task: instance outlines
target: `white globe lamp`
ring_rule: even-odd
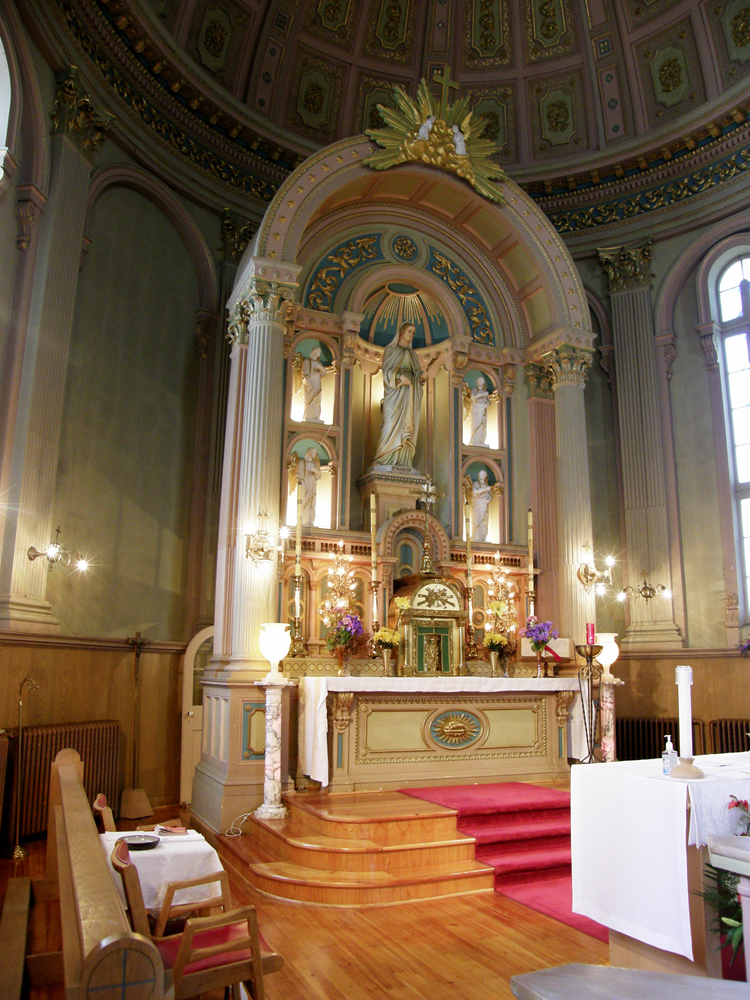
[[[603,673],[601,679],[602,683],[613,683],[617,680],[611,672],[611,666],[616,661],[619,656],[619,648],[616,642],[617,633],[596,633],[596,644],[603,646],[601,651],[596,658],[603,668]]]
[[[282,675],[279,669],[280,662],[288,653],[291,643],[290,625],[286,623],[264,623],[260,625],[259,643],[262,654],[271,663],[271,669],[265,680],[280,679]]]

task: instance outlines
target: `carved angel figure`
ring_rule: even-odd
[[[467,154],[466,143],[465,136],[458,125],[454,124],[452,127],[453,139],[456,155],[461,156],[466,156]]]
[[[488,481],[488,473],[483,469],[478,472],[478,479],[473,483],[472,492],[472,530],[471,541],[476,542],[484,542],[487,538],[489,522],[489,506],[493,496],[503,491],[498,484],[490,485]]]
[[[420,140],[428,140],[431,131],[435,121],[435,115],[430,115],[421,125],[419,129],[417,138]]]
[[[464,420],[470,420],[470,437],[469,444],[473,446],[486,446],[487,424],[487,412],[491,402],[496,401],[499,397],[499,393],[495,391],[491,393],[487,390],[485,377],[479,376],[476,381],[476,386],[472,389],[464,382],[463,387]]]
[[[303,420],[307,422],[324,423],[321,419],[321,402],[323,377],[329,373],[334,373],[338,370],[335,361],[329,366],[325,366],[320,360],[322,348],[315,346],[306,359],[299,352],[295,356],[293,364],[294,370],[294,387],[295,395],[302,390],[304,406]]]
[[[311,446],[306,451],[303,457],[299,458],[293,454],[289,463],[289,489],[290,493],[295,490],[298,483],[302,485],[302,499],[301,522],[302,526],[313,526],[315,521],[317,490],[317,485],[322,473],[319,456],[316,448]]]

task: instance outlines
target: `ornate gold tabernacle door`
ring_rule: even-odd
[[[466,671],[464,660],[465,629],[469,614],[463,609],[463,599],[458,585],[455,581],[423,575],[404,578],[404,585],[396,591],[389,612],[390,627],[398,627],[403,637],[398,653],[397,676],[451,676],[464,675]],[[412,606],[399,612],[394,598],[408,597]]]

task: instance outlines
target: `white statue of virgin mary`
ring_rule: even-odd
[[[373,461],[374,465],[412,466],[415,451],[420,420],[423,386],[426,378],[420,367],[418,354],[410,347],[416,328],[410,323],[403,323],[391,343],[385,348],[382,369],[384,392],[382,424],[377,449]]]

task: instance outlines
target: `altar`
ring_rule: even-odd
[[[327,677],[301,677],[299,688],[299,759],[301,772],[334,792],[397,788],[412,785],[466,783],[515,780],[538,781],[569,776],[568,756],[580,756],[584,742],[578,678],[574,677],[545,678],[431,677]]]

